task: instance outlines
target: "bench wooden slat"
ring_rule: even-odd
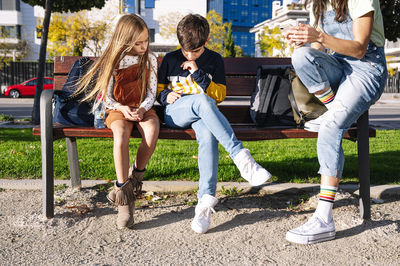
[[[293,128],[260,128],[249,125],[232,125],[233,128],[238,139],[245,141],[252,141],[295,138],[316,138],[318,134],[314,132],[310,132],[303,129]],[[112,138],[113,136],[111,129],[97,129],[90,127],[53,127],[53,135],[55,139],[70,137],[82,137],[105,138]],[[162,125],[159,136],[159,139],[184,139],[186,140],[195,139],[195,132],[191,129],[184,130],[168,128]],[[345,139],[357,139],[357,128],[350,128],[345,134]],[[40,136],[40,127],[33,127],[33,135]],[[133,130],[131,137],[134,138],[142,138],[137,130]],[[369,137],[376,137],[376,131],[371,128],[369,131]]]
[[[263,65],[291,65],[291,58],[253,58],[247,57],[249,58],[224,58],[225,69],[226,75],[255,75],[258,66]]]
[[[254,77],[226,77],[227,95],[228,96],[246,96],[251,95],[251,94],[256,83],[256,78]],[[54,89],[57,90],[61,90],[66,80],[67,76],[68,75],[58,75],[54,76]]]

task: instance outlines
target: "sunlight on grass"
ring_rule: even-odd
[[[271,182],[319,183],[317,152],[316,154],[316,139],[286,139],[251,142],[243,142],[244,146],[249,149],[255,160],[271,172],[273,176]],[[32,136],[31,129],[10,129],[0,128],[0,178],[41,178],[41,159],[40,138]],[[198,180],[199,176],[197,165],[197,141],[179,140],[159,140],[155,151],[148,165],[145,179],[150,180]],[[385,131],[377,131],[377,138],[370,138],[371,184],[400,184],[400,141],[400,130],[387,130]],[[77,138],[81,175],[83,179],[115,179],[112,151],[113,142],[111,138]],[[357,182],[358,171],[357,150],[357,144],[344,139],[343,143],[346,159],[342,182]],[[54,176],[59,179],[69,179],[69,171],[65,139],[61,139],[54,142]],[[218,177],[218,181],[244,181],[226,151],[220,146]],[[141,139],[130,139],[130,161],[133,161]]]

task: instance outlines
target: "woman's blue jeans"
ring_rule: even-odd
[[[218,141],[222,145],[229,154],[231,158],[235,157],[243,147],[241,142],[237,139],[228,121],[222,113],[218,109],[214,100],[204,94],[198,94],[194,95],[185,95],[172,104],[167,105],[165,109],[164,120],[167,126],[175,128],[188,128],[192,127],[196,134],[196,139],[198,143],[198,166],[200,174],[198,197],[200,199],[205,193],[214,196],[216,192],[218,161],[219,157],[218,150]]]
[[[321,122],[318,134],[317,147],[318,160],[320,165],[319,174],[329,176],[341,178],[344,164],[344,153],[341,145],[343,137],[348,128],[374,103],[378,100],[382,93],[384,88],[387,74],[384,51],[382,47],[376,47],[371,41],[368,47],[366,56],[362,60],[351,57],[335,54],[331,55],[309,47],[304,47],[296,49],[292,57],[292,63],[299,77],[308,89],[311,94],[329,87],[333,89],[335,93],[335,98]]]

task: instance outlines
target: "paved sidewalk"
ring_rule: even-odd
[[[226,189],[233,188],[240,189],[244,192],[258,191],[260,190],[268,194],[284,193],[285,194],[304,194],[306,193],[315,194],[319,193],[320,188],[319,184],[308,184],[286,183],[270,183],[257,187],[252,187],[246,182],[219,182],[217,185],[217,191],[220,191],[222,186]],[[188,181],[144,181],[143,190],[162,193],[174,193],[194,191],[198,188],[198,182]],[[38,190],[42,189],[42,179],[26,179],[22,180],[0,179],[0,188],[18,190]],[[400,185],[379,185],[377,186],[371,185],[371,198],[375,199],[390,198],[400,198]],[[358,194],[358,184],[342,184],[339,188],[347,192]],[[92,187],[97,185],[107,183],[103,180],[82,180],[82,187]],[[55,180],[55,185],[60,185],[64,184],[70,186],[70,180]]]

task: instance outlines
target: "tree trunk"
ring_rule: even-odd
[[[53,4],[53,0],[46,0],[45,15],[43,25],[43,30],[41,38],[40,52],[39,57],[39,63],[37,77],[37,83],[35,92],[33,109],[32,114],[32,122],[35,126],[40,124],[40,97],[43,89],[44,73],[45,67],[46,53],[48,34],[52,8]]]

